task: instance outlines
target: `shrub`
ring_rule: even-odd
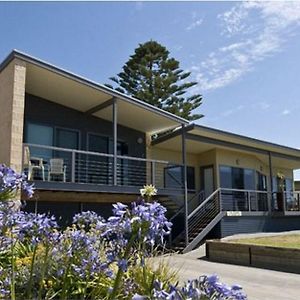
[[[147,202],[140,200],[129,207],[120,203],[113,204],[113,215],[106,220],[93,212],[84,212],[74,216],[72,225],[64,230],[59,229],[54,217],[43,214],[35,214],[12,210],[6,205],[0,205],[0,298],[5,299],[103,299],[109,300],[122,299],[218,299],[246,299],[239,286],[229,287],[220,283],[216,276],[203,276],[196,280],[190,281],[182,286],[178,285],[176,275],[163,264],[154,267],[147,258],[155,253],[155,245],[163,244],[164,238],[171,230],[171,224],[165,217],[166,209],[157,202]],[[149,200],[148,189],[153,194],[154,190],[146,187],[144,197]],[[21,186],[19,183],[10,187],[12,193]],[[8,188],[3,188],[5,194]],[[29,185],[22,183],[25,187]]]

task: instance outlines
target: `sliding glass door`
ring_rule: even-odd
[[[101,184],[108,184],[112,179],[112,159],[104,156],[91,155],[87,155],[86,159],[87,165],[86,175],[88,183]],[[102,136],[97,134],[89,133],[88,132],[87,149],[88,151],[107,154],[109,151],[109,142],[108,137]]]
[[[257,197],[252,193],[247,193],[242,190],[255,190],[255,174],[254,170],[250,169],[237,168],[233,167],[225,166],[220,166],[220,184],[221,188],[233,189],[232,191],[228,190],[222,192],[223,205],[225,206],[224,210],[239,210],[243,211],[249,209],[248,204],[248,197],[250,197],[250,203],[255,202],[255,199],[252,197]]]
[[[55,146],[60,148],[69,149],[73,149],[78,150],[80,141],[79,140],[79,131],[65,128],[55,127]],[[68,151],[55,150],[53,153],[53,158],[58,158],[63,159],[63,164],[66,169],[66,180],[71,182],[72,167],[73,169],[72,160],[72,153]],[[80,175],[79,177],[80,171],[80,164],[77,163],[80,159],[80,155],[76,155],[75,160],[76,158],[75,165],[75,182],[79,181]]]

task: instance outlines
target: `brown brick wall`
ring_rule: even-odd
[[[26,68],[25,63],[19,60],[15,59],[4,68],[0,74],[0,163],[4,163],[12,167],[17,171],[21,171],[22,163],[22,153],[23,131],[24,112],[25,92],[25,84]]]

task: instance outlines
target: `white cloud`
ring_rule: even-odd
[[[292,112],[288,109],[284,109],[281,114],[284,115],[288,115]]]
[[[187,32],[188,31],[190,31],[196,28],[197,27],[201,26],[203,22],[203,19],[199,18],[201,19],[197,19],[195,20],[190,24],[186,27]]]
[[[256,64],[271,56],[283,50],[286,40],[291,37],[295,30],[300,24],[300,2],[243,2],[234,5],[231,9],[218,16],[218,18],[221,22],[223,30],[222,32],[230,42],[214,51],[208,55],[207,59],[193,66],[194,69],[198,67],[199,72],[196,72],[196,79],[199,83],[198,90],[212,90],[226,86],[236,81],[248,72],[253,70]]]
[[[268,110],[270,108],[270,104],[267,103],[263,101],[258,103],[257,102],[257,107],[261,110]]]
[[[234,108],[223,111],[221,114],[223,117],[228,117],[238,112],[239,112],[245,108],[243,105],[239,105],[239,106]]]

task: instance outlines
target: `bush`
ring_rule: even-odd
[[[176,274],[168,269],[166,265],[160,264],[156,268],[146,259],[155,252],[155,245],[163,244],[164,238],[171,230],[171,224],[165,217],[166,209],[158,203],[141,201],[132,203],[131,207],[119,203],[113,204],[113,215],[106,220],[90,211],[75,215],[71,226],[63,230],[59,229],[54,217],[43,214],[36,214],[10,210],[9,206],[2,204],[0,210],[0,298],[5,299],[103,299],[110,300],[125,299],[246,299],[239,286],[228,287],[218,282],[217,276],[203,276],[196,280],[191,281],[180,287],[177,283]],[[149,199],[154,191],[154,187],[146,187],[145,198]],[[23,186],[20,184],[11,189],[11,194]]]

